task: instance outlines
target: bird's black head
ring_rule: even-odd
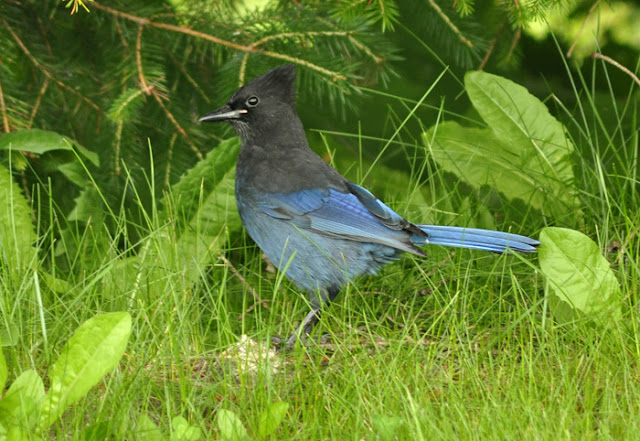
[[[201,122],[213,122],[224,121],[231,124],[242,138],[246,139],[256,132],[272,127],[284,119],[297,117],[295,111],[295,92],[294,83],[296,76],[293,65],[282,65],[254,79],[237,90],[223,107],[200,118]]]

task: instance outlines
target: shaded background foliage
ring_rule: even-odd
[[[594,8],[631,11],[632,15],[601,24],[606,46],[597,48],[584,34],[571,68],[585,77],[586,83],[599,67],[583,59],[592,50],[610,50],[622,62],[637,66],[638,41],[631,36],[639,13],[632,3],[601,4],[536,0],[530,2],[460,1],[449,3],[430,1],[268,1],[147,1],[95,3],[66,2],[66,6],[78,9],[75,16],[59,1],[32,2],[9,0],[0,4],[0,75],[3,132],[37,127],[62,134],[100,155],[100,167],[87,163],[106,199],[94,202],[111,207],[122,206],[141,217],[139,199],[145,210],[189,169],[230,132],[229,127],[199,127],[197,117],[221,105],[240,83],[277,65],[289,62],[298,64],[299,111],[307,128],[352,132],[358,123],[369,137],[387,138],[399,125],[409,104],[371,94],[370,88],[417,100],[444,69],[449,69],[407,127],[400,141],[420,146],[421,121],[433,122],[439,117],[441,96],[447,96],[447,112],[469,113],[468,99],[460,98],[462,73],[469,69],[486,69],[508,74],[544,99],[553,91],[571,111],[579,107],[560,55],[578,41],[570,31],[592,20]],[[72,184],[57,167],[56,152],[49,155],[13,155],[12,168],[28,196],[40,185],[53,194],[62,213],[70,213],[87,187]],[[610,76],[600,75],[598,85],[623,101],[629,99],[628,76],[614,68]],[[397,170],[404,170],[415,153],[395,148],[384,155],[385,163]],[[342,143],[337,160],[358,158],[357,142],[338,136],[334,142]],[[377,156],[383,143],[363,140],[363,156],[371,160]],[[604,161],[623,163],[631,158],[618,157],[610,139]],[[156,184],[138,186],[136,195],[127,182],[142,183],[153,180]],[[312,145],[322,150],[322,139],[311,132]],[[561,41],[556,41],[548,31],[542,17],[550,17],[549,26]],[[555,109],[560,117],[568,116],[559,108]]]

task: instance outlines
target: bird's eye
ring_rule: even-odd
[[[246,104],[251,107],[255,107],[257,106],[259,102],[259,98],[256,96],[252,96],[247,99]]]

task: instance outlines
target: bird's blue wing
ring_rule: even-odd
[[[461,227],[412,224],[404,219],[362,187],[349,183],[350,193],[344,193],[331,189],[313,189],[293,193],[264,195],[259,203],[260,210],[271,216],[292,223],[298,228],[326,236],[335,237],[356,241],[376,243],[415,254],[424,255],[416,246],[431,244],[484,250],[500,253],[508,250],[527,253],[534,252],[539,244],[537,240],[511,233]]]
[[[295,193],[262,195],[258,203],[261,210],[270,216],[292,223],[301,229],[311,231],[318,234],[362,242],[376,243],[416,254],[421,254],[411,241],[411,235],[403,230],[409,223],[363,188],[353,184],[349,184],[357,190],[347,194],[333,189],[317,189],[303,190]]]

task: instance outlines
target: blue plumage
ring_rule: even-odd
[[[419,247],[430,244],[475,249],[496,252],[535,252],[538,241],[521,235],[480,229],[414,224],[401,217],[364,188],[348,181],[313,152],[308,146],[302,125],[296,113],[293,84],[295,76],[292,66],[283,66],[255,79],[238,90],[223,108],[204,116],[200,121],[226,121],[232,124],[242,139],[242,147],[238,160],[236,178],[236,199],[242,221],[249,234],[271,261],[299,287],[309,292],[312,310],[305,318],[298,329],[286,342],[287,347],[293,346],[298,338],[305,338],[319,318],[321,305],[333,300],[343,286],[362,274],[376,274],[381,266],[395,259],[403,252],[426,256]]]

